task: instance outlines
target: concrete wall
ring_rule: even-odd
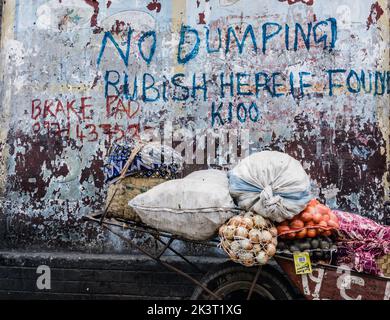
[[[263,1],[237,0],[106,1],[44,0],[5,1],[1,35],[1,122],[0,126],[1,164],[1,227],[4,247],[35,249],[61,249],[100,252],[125,251],[127,246],[94,226],[83,223],[81,217],[93,209],[102,208],[106,194],[102,165],[110,143],[135,136],[147,137],[164,135],[164,142],[183,150],[189,171],[210,166],[232,167],[242,157],[255,151],[267,149],[284,151],[300,160],[312,179],[313,193],[330,206],[359,213],[383,222],[383,201],[388,199],[389,129],[389,2],[385,0],[341,0],[329,2],[324,0],[273,0]],[[221,79],[228,83],[232,72],[233,93],[227,85],[221,94]],[[137,97],[133,97],[135,76],[138,89]],[[193,89],[193,85],[207,87],[207,91]],[[197,32],[199,39],[199,51],[195,50]],[[245,44],[239,44],[246,30]],[[221,34],[221,49],[219,45],[218,30]],[[190,26],[184,33],[182,24]],[[208,43],[206,25],[210,30]]]

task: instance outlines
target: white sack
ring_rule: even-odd
[[[227,190],[229,186],[229,182],[227,176],[227,172],[225,171],[213,169],[209,169],[207,170],[201,170],[195,171],[186,176],[185,179],[194,179],[202,181],[206,183],[208,182],[213,183],[217,183],[227,188]]]
[[[187,178],[168,181],[157,186],[144,193],[137,196],[129,201],[129,205],[136,211],[142,222],[154,228],[181,236],[188,239],[197,240],[205,240],[213,237],[216,233],[219,227],[234,215],[239,213],[239,211],[230,195],[228,187],[228,181],[226,173],[218,170],[202,170],[189,175]]]
[[[263,151],[251,155],[243,160],[229,172],[229,187],[231,195],[236,201],[241,209],[248,211],[253,211],[271,220],[278,222],[291,218],[302,211],[311,198],[310,193],[310,180],[299,161],[284,153],[273,151]]]

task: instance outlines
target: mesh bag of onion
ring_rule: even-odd
[[[220,227],[219,231],[220,241],[220,245],[233,261],[248,267],[262,265],[266,264],[271,257],[276,253],[277,239],[277,230],[271,221],[257,214],[250,212],[232,217],[228,222]]]

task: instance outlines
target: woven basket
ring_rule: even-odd
[[[383,273],[384,276],[386,277],[390,277],[390,254],[388,254],[381,257],[376,260],[378,267]]]
[[[140,194],[147,191],[153,187],[157,185],[167,181],[167,180],[159,178],[148,178],[130,177],[126,177],[119,181],[115,184],[110,185],[108,189],[107,197],[107,201],[106,208],[108,205],[107,216],[110,217],[120,218],[128,220],[140,221],[140,220],[136,213],[128,204],[131,199]],[[109,202],[115,193],[115,189],[117,189],[116,194],[109,204]]]

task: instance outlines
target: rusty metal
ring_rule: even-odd
[[[104,210],[102,215],[101,216],[100,220],[100,224],[102,224],[104,220],[107,215],[109,208],[113,201],[117,193],[118,189],[117,187],[114,191],[112,196],[108,202],[106,208]]]
[[[262,268],[260,265],[257,269],[257,271],[252,283],[250,289],[248,293],[247,300],[250,300],[251,297],[256,284],[260,275]]]
[[[163,247],[158,255],[156,255],[156,258],[159,259],[165,252],[170,246],[174,240],[174,239],[171,238],[167,241],[169,242],[164,243],[162,240],[161,243],[165,245],[163,246],[165,247]]]
[[[201,273],[204,273],[204,271],[197,266],[188,259],[183,255],[179,252],[170,246],[168,246],[167,249],[168,249],[178,256],[188,264],[190,265],[196,270]],[[160,237],[155,237],[154,235],[154,237],[156,240],[164,245],[166,245],[166,243],[162,241]],[[171,243],[175,240],[172,238],[170,238],[168,243]]]

